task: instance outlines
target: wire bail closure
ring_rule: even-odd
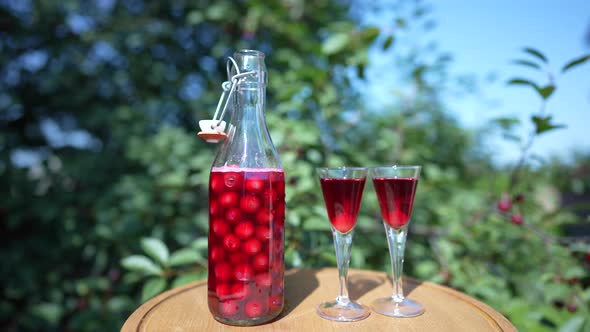
[[[256,71],[252,71],[241,73],[239,67],[234,59],[230,55],[226,64],[226,68],[228,81],[223,82],[221,86],[223,90],[218,103],[212,120],[200,120],[199,123],[201,130],[197,135],[209,143],[216,143],[227,137],[226,128],[226,122],[222,120],[228,108],[228,105],[235,91],[238,84],[246,77],[256,75]],[[231,66],[235,67],[236,74],[231,77]],[[221,109],[221,114],[217,117]]]

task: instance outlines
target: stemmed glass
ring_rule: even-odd
[[[318,168],[317,171],[319,176],[326,207],[332,230],[337,261],[340,286],[338,295],[336,299],[319,304],[315,311],[322,317],[330,320],[341,321],[355,321],[363,319],[370,315],[370,310],[366,307],[351,300],[348,294],[347,276],[350,260],[350,255],[353,235],[367,174],[367,168],[353,167],[341,167],[339,168]]]
[[[376,192],[388,241],[393,275],[393,296],[376,299],[371,305],[374,311],[381,314],[394,317],[414,317],[424,313],[424,307],[420,304],[404,297],[402,279],[405,243],[416,190],[420,174],[421,166],[392,166],[390,167],[374,167],[369,170]]]

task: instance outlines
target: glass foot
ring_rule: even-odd
[[[361,320],[366,318],[371,314],[370,310],[366,307],[360,304],[350,301],[346,302],[342,301],[334,300],[332,301],[324,302],[317,306],[316,310],[319,316],[326,319],[330,320],[346,322],[356,321]]]
[[[413,317],[418,316],[424,313],[425,309],[421,304],[417,303],[406,298],[400,301],[396,301],[393,297],[388,297],[386,298],[380,298],[372,302],[371,306],[374,311],[380,314],[393,317]]]

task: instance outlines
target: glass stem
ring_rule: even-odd
[[[336,255],[340,285],[339,294],[336,300],[341,303],[347,303],[350,301],[348,291],[347,275],[350,261],[351,245],[352,244],[353,230],[346,234],[343,234],[332,228],[332,231],[334,240],[334,244]]]
[[[395,229],[391,227],[386,223],[384,223],[385,230],[387,235],[392,269],[393,301],[398,302],[404,301],[403,284],[402,278],[403,272],[404,252],[405,248],[407,231],[407,225],[399,229]]]

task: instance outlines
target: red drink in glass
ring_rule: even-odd
[[[406,225],[410,220],[418,179],[414,178],[373,178],[373,182],[378,199],[383,220],[391,227],[397,229]]]
[[[211,172],[209,187],[209,218],[210,222],[209,241],[209,258],[208,300],[209,308],[218,320],[230,322],[241,322],[245,325],[256,324],[269,320],[277,316],[283,308],[283,297],[284,249],[283,251],[285,206],[284,173],[279,169],[247,169],[227,167],[214,167]]]
[[[329,219],[335,229],[342,233],[346,233],[353,229],[355,225],[362,197],[363,190],[365,183],[365,179],[320,178],[320,180]]]

